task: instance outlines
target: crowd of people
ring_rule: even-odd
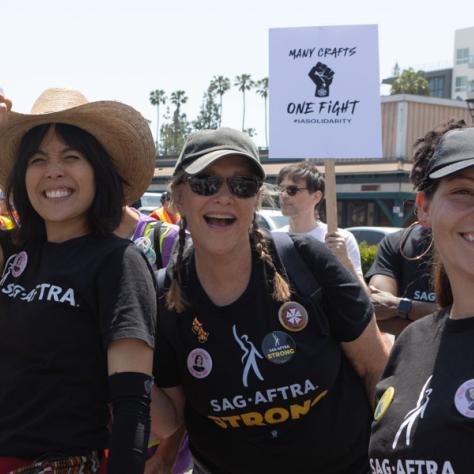
[[[233,474],[271,473],[374,474],[461,474],[473,472],[469,449],[474,439],[474,383],[471,333],[474,329],[474,302],[471,297],[474,269],[474,129],[453,121],[434,130],[417,142],[411,179],[418,193],[416,203],[418,223],[383,240],[372,268],[364,279],[356,239],[342,228],[330,234],[317,213],[325,194],[325,181],[311,161],[282,167],[277,180],[282,213],[289,217],[289,226],[272,233],[262,230],[255,216],[265,194],[265,174],[255,144],[247,134],[228,128],[191,133],[176,163],[170,186],[154,216],[145,216],[132,207],[150,184],[154,169],[154,144],[146,120],[130,106],[112,101],[88,102],[80,92],[67,89],[48,89],[37,99],[30,114],[14,113],[11,101],[0,94],[0,184],[11,225],[2,227],[0,237],[0,474],[158,473]],[[378,327],[397,336],[392,349]]]

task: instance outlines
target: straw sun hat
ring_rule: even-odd
[[[23,114],[11,111],[8,115],[8,123],[0,132],[0,186],[4,187],[17,155],[20,142],[26,132],[36,126],[49,123],[64,123],[78,127],[90,133],[101,143],[111,157],[121,176],[126,182],[124,189],[126,203],[130,204],[138,200],[148,187],[154,174],[155,158],[154,142],[147,122],[140,113],[128,105],[114,101],[105,101],[89,102],[80,92],[69,89],[48,89],[41,94],[32,107],[31,114]]]

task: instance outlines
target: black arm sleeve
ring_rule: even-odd
[[[152,377],[141,373],[129,372],[112,374],[109,378],[110,401],[113,408],[113,421],[109,446],[110,452],[108,467],[108,474],[143,474],[146,458],[147,446],[150,430],[150,414],[149,410],[151,387],[153,382]]]

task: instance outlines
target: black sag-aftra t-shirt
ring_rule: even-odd
[[[324,245],[307,236],[294,237],[297,247],[324,290],[327,322],[313,312],[309,303],[294,293],[290,299],[302,305],[310,312],[307,326],[295,331],[288,330],[279,320],[280,305],[270,297],[272,287],[261,260],[253,252],[251,277],[247,289],[234,303],[221,307],[212,303],[199,283],[192,250],[184,257],[183,286],[193,308],[181,314],[159,314],[155,377],[159,386],[166,387],[182,385],[186,396],[185,416],[193,456],[214,474],[290,473],[365,474],[368,469],[367,448],[371,412],[363,383],[341,351],[340,342],[355,340],[366,327],[372,315],[372,308],[364,292],[352,276],[337,261]],[[287,314],[298,322],[298,312]]]
[[[0,455],[33,459],[51,453],[73,455],[86,453],[94,449],[102,449],[107,445],[108,433],[107,347],[110,342],[124,338],[138,338],[153,347],[156,321],[156,296],[153,275],[143,255],[131,242],[112,236],[102,237],[91,234],[61,243],[43,243],[6,253],[5,264],[0,284]]]
[[[398,288],[398,296],[408,298],[412,300],[428,302],[435,302],[435,295],[431,279],[432,267],[432,256],[431,251],[427,251],[431,241],[431,236],[428,230],[417,224],[411,229],[406,229],[387,235],[381,242],[377,252],[376,258],[371,268],[366,275],[367,280],[377,274],[389,276],[397,282]],[[419,259],[413,260],[416,256],[424,255]],[[400,251],[401,242],[402,246],[403,256]]]
[[[377,388],[377,399],[382,401],[378,404],[375,417],[379,420],[373,422],[369,454],[372,474],[384,474],[472,474],[474,470],[474,317],[461,320],[448,319],[448,310],[442,310],[415,322],[405,329],[396,341],[383,377]]]

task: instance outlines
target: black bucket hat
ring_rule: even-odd
[[[251,163],[258,177],[263,180],[265,177],[265,172],[260,162],[258,149],[251,139],[248,134],[239,131],[234,129],[224,127],[213,130],[204,130],[193,133],[189,136],[177,161],[175,167],[173,175],[175,175],[182,170],[191,175],[195,175],[201,172],[212,163],[226,156],[237,155],[247,158]]]

